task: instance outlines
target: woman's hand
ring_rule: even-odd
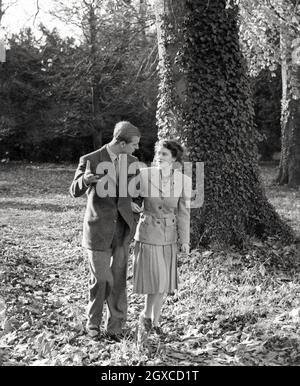
[[[183,243],[181,247],[181,251],[186,254],[190,254],[189,253],[190,248],[188,243]]]
[[[133,202],[131,202],[131,208],[134,213],[140,213],[142,210],[142,208],[137,204]]]

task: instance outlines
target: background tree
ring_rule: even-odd
[[[269,69],[263,69],[254,77],[249,77],[252,85],[255,116],[254,117],[255,126],[261,135],[261,139],[257,137],[258,143],[259,161],[272,161],[275,156],[277,161],[281,148],[281,127],[280,123],[281,115],[281,95],[282,93],[280,67],[275,70],[276,77]]]
[[[3,0],[0,0],[0,27],[1,25],[2,18],[5,12],[3,8]]]
[[[26,141],[30,142],[43,135],[45,119],[45,112],[48,108],[47,83],[44,76],[41,65],[42,55],[39,49],[37,40],[29,28],[18,35],[13,35],[8,42],[10,48],[7,53],[6,62],[2,64],[0,75],[0,82],[1,86],[0,91],[1,110],[0,125],[0,142],[2,146],[7,145],[10,150],[10,155],[14,155],[19,152],[23,151]]]
[[[292,232],[288,226],[282,222],[272,206],[267,200],[260,178],[257,160],[256,137],[253,121],[254,113],[246,70],[246,64],[241,53],[237,21],[238,11],[236,6],[226,7],[226,0],[211,2],[204,0],[184,1],[156,0],[156,8],[160,62],[160,96],[158,106],[159,137],[178,137],[185,143],[189,152],[189,160],[195,163],[201,161],[205,163],[205,198],[203,207],[193,212],[192,233],[193,246],[197,246],[198,242],[241,245],[250,236],[266,237],[276,235],[286,241],[293,238]]]
[[[277,181],[281,184],[287,184],[294,187],[300,185],[300,137],[299,120],[300,70],[299,68],[300,62],[297,57],[300,49],[300,40],[298,39],[300,30],[300,6],[296,0],[269,0],[246,2],[248,1],[240,0],[241,20],[241,36],[246,56],[250,65],[250,72],[255,73],[263,68],[270,68],[273,72],[278,64],[281,66],[282,91],[281,118],[281,156]]]
[[[0,94],[0,102],[11,110],[9,122],[7,113],[0,127],[0,152],[4,155],[8,151],[11,158],[45,161],[62,160],[77,160],[79,155],[101,145],[100,139],[106,142],[110,139],[114,124],[121,119],[128,119],[140,127],[143,133],[143,150],[140,155],[143,161],[150,161],[152,157],[152,150],[156,137],[155,115],[157,88],[157,49],[155,32],[149,29],[153,20],[150,11],[142,27],[140,21],[141,15],[139,7],[135,7],[131,4],[123,3],[119,7],[116,2],[104,2],[99,15],[103,18],[95,39],[95,59],[91,60],[90,28],[89,12],[83,13],[84,9],[74,9],[74,17],[82,28],[82,38],[62,38],[56,30],[50,31],[44,26],[39,26],[43,36],[38,40],[20,44],[15,44],[14,40],[25,40],[15,35],[10,44],[15,48],[9,52],[9,60],[4,65],[0,77],[6,85]],[[46,102],[40,114],[32,115],[30,111],[26,110],[26,125],[21,124],[24,120],[14,119],[19,113],[14,107],[23,105],[19,101],[20,93],[14,93],[8,99],[9,85],[22,74],[24,63],[16,61],[22,50],[30,56],[32,51],[36,56],[38,69],[33,66],[31,76],[32,81],[36,78],[37,83],[43,78],[41,92]],[[40,126],[39,130],[34,130],[33,125]],[[31,93],[27,93],[28,99],[33,97]],[[22,139],[21,147],[15,147]],[[146,23],[146,34],[142,33]],[[101,122],[101,127],[96,126]]]
[[[0,0],[0,26],[1,28],[1,24],[3,16],[6,14],[7,10],[15,4],[18,2],[16,1],[14,1]]]
[[[153,83],[147,82],[147,78],[153,74],[153,69],[143,65],[144,56],[151,57],[156,38],[153,33],[144,33],[146,29],[153,23],[144,6],[141,12],[138,7],[139,3],[127,1],[83,0],[85,1],[63,5],[59,1],[59,12],[55,13],[63,20],[69,20],[82,29],[82,38],[81,46],[84,50],[82,57],[80,78],[89,86],[90,109],[93,118],[88,120],[94,141],[94,148],[99,147],[105,134],[107,123],[112,117],[116,120],[135,115],[138,99],[143,103],[143,107],[147,107],[145,113],[150,112],[153,116],[155,109],[155,102],[153,96]],[[136,88],[141,92],[140,81],[145,92],[142,98],[138,98]]]

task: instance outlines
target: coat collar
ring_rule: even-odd
[[[108,153],[113,163],[114,161],[115,163],[115,161],[118,157],[118,155],[114,153],[113,153],[108,144],[106,146],[106,150]]]
[[[104,146],[99,149],[99,161],[105,161],[112,162],[112,160],[109,153],[107,149],[108,144],[105,144]],[[134,161],[137,161],[137,159],[130,155],[127,155],[127,165]]]
[[[107,150],[107,146],[109,145],[105,144],[107,145],[102,146],[99,151],[99,159],[100,157],[99,161],[101,162],[102,161],[112,162],[111,159],[111,158]]]

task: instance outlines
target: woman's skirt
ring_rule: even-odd
[[[133,282],[133,292],[141,294],[172,293],[178,287],[177,266],[177,247],[176,243],[167,245],[157,245],[147,244],[139,241],[135,241],[133,268],[133,273],[134,277]]]

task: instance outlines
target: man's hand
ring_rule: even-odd
[[[131,208],[134,213],[138,213],[142,212],[142,208],[137,204],[133,202],[131,202]]]
[[[181,251],[186,254],[190,254],[189,253],[190,248],[188,243],[183,243],[181,247]]]
[[[94,183],[98,182],[100,177],[99,176],[92,173],[90,167],[90,162],[88,159],[87,162],[85,172],[83,177],[84,183],[88,186],[93,183]]]

